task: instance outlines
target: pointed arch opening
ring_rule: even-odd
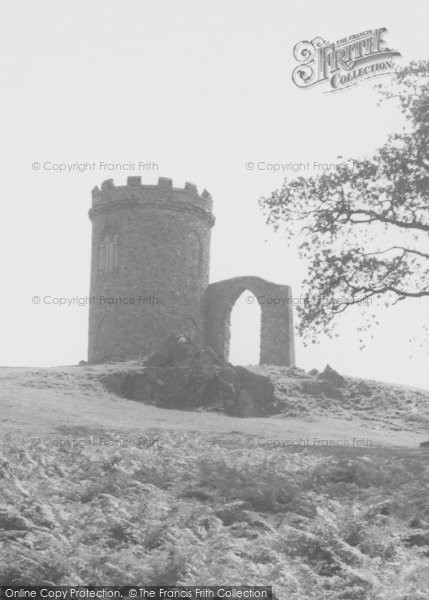
[[[106,233],[98,247],[98,264],[99,270],[106,273],[110,273],[116,270],[119,265],[119,238],[118,234]]]
[[[254,294],[247,289],[239,295],[232,308],[230,316],[230,331],[228,361],[235,365],[257,365],[260,361],[261,329],[261,308]]]
[[[199,235],[193,229],[188,233],[187,240],[187,244],[188,254],[187,261],[189,269],[190,275],[200,277],[202,268],[202,244]]]

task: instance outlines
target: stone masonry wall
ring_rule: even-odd
[[[204,317],[202,296],[208,284],[209,271],[210,231],[214,221],[211,211],[211,196],[205,191],[200,197],[195,186],[187,183],[184,189],[173,188],[171,180],[161,178],[157,186],[142,186],[139,178],[129,177],[126,186],[115,187],[111,180],[103,183],[101,191],[96,188],[93,193],[93,207],[89,213],[93,225],[90,306],[89,345],[89,361],[122,360],[146,355],[171,335],[184,334],[200,345],[204,343]],[[118,266],[110,273],[99,269],[99,248],[105,236],[118,235]]]
[[[230,318],[232,309],[236,301],[245,290],[252,292],[256,298],[261,308],[261,336],[260,363],[287,366],[294,366],[295,362],[292,299],[292,292],[289,286],[278,285],[257,277],[238,277],[214,283],[208,286],[205,296],[206,328],[206,343],[222,357],[228,361],[230,337]]]

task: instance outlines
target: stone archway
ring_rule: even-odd
[[[269,364],[285,366],[295,366],[292,300],[292,291],[290,286],[278,285],[258,277],[246,276],[217,282],[209,285],[205,295],[206,327],[206,344],[224,359],[228,361],[230,336],[230,317],[232,309],[237,299],[245,290],[249,290],[256,298],[261,308],[261,333],[260,364]]]

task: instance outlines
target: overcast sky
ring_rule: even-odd
[[[2,56],[2,227],[1,244],[3,293],[0,320],[0,365],[71,365],[87,357],[87,307],[32,305],[32,296],[87,296],[89,292],[90,234],[90,190],[108,177],[123,185],[128,175],[142,175],[143,183],[154,183],[159,176],[172,177],[176,187],[190,181],[212,193],[217,221],[212,238],[211,281],[242,275],[255,275],[291,286],[298,298],[304,270],[292,248],[287,248],[283,239],[267,229],[257,204],[258,198],[282,184],[283,173],[247,168],[245,163],[334,162],[339,155],[360,157],[371,154],[385,139],[388,133],[401,128],[401,117],[393,105],[377,106],[377,94],[370,81],[336,94],[325,94],[326,86],[300,90],[290,79],[295,62],[291,51],[297,42],[319,36],[332,41],[369,29],[387,27],[386,43],[403,54],[398,64],[427,57],[428,1],[390,2],[361,1],[350,10],[340,0],[302,2],[241,0],[210,2],[202,0],[89,0],[3,2],[0,41]],[[428,353],[410,339],[420,334],[428,305],[407,303],[379,314],[381,323],[364,351],[359,350],[357,328],[361,322],[357,312],[343,317],[340,337],[334,341],[321,337],[320,344],[306,349],[297,338],[297,365],[321,368],[327,363],[346,374],[429,387]],[[251,321],[257,306],[245,305],[241,313],[241,330],[234,331],[233,359],[245,363],[253,358]],[[99,169],[99,162],[126,164],[155,161],[159,170],[135,172]],[[97,162],[95,171],[61,173],[43,167],[44,163]],[[36,171],[31,167],[35,161],[43,166]]]

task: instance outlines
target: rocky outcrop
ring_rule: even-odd
[[[320,373],[315,369],[313,369],[309,372],[310,377],[303,380],[300,385],[300,389],[304,394],[308,394],[314,396],[325,396],[329,398],[342,399],[343,395],[342,389],[346,386],[346,379],[333,369],[330,365],[326,365],[324,371]]]
[[[209,348],[199,350],[183,335],[171,340],[157,351],[148,356],[141,367],[132,371],[120,371],[103,376],[102,382],[109,391],[130,399],[144,402],[165,408],[191,410],[202,408],[242,417],[259,417],[275,413],[275,403],[274,386],[269,377],[251,371],[243,367],[230,365],[221,359]]]
[[[340,374],[327,364],[323,372],[319,373],[317,376],[317,378],[323,381],[327,381],[331,383],[337,387],[343,387],[346,385],[346,381],[344,377],[340,375]]]

